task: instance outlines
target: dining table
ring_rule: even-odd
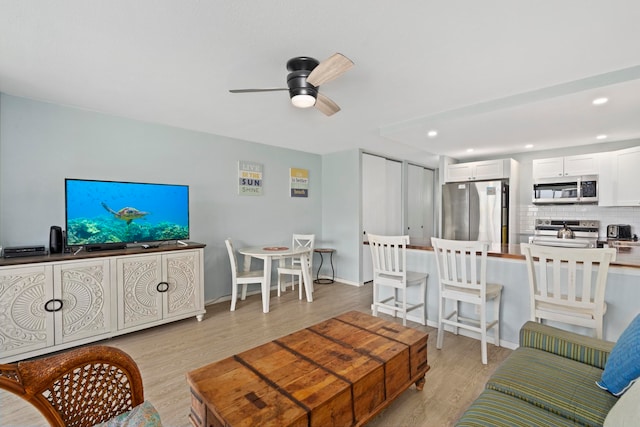
[[[261,290],[262,294],[263,312],[268,313],[269,309],[271,281],[272,263],[275,260],[281,260],[288,257],[300,256],[301,260],[301,265],[309,265],[309,257],[312,256],[310,248],[291,248],[284,246],[254,246],[240,249],[237,251],[247,257],[253,257],[264,260],[264,278],[263,285]],[[302,270],[304,286],[308,303],[313,301],[312,293],[313,289],[311,274],[308,269],[304,268]],[[248,270],[250,263],[244,262],[244,270]]]

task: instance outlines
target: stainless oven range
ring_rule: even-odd
[[[595,220],[563,220],[537,219],[535,226],[534,236],[529,237],[529,243],[540,245],[551,246],[585,248],[593,248],[597,247],[599,225],[599,221]]]

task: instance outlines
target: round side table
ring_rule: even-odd
[[[316,281],[315,279],[313,283],[320,284],[329,284],[334,283],[335,277],[335,272],[333,262],[333,254],[336,250],[332,248],[315,248],[314,251],[315,253],[319,253],[321,259],[320,264],[318,268]],[[320,278],[319,276],[324,260],[323,254],[330,254],[330,261],[332,273],[332,279],[326,278]]]

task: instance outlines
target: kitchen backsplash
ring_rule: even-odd
[[[591,205],[536,205],[530,204],[520,206],[520,235],[529,235],[533,234],[535,225],[535,220],[539,218],[546,219],[575,219],[600,220],[599,238],[602,240],[606,239],[607,224],[627,224],[631,225],[633,234],[637,234],[640,238],[640,207],[602,207]]]

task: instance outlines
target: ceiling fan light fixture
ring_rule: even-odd
[[[316,99],[314,96],[307,94],[299,94],[291,97],[291,101],[294,106],[300,108],[307,108],[312,107],[316,104]]]

